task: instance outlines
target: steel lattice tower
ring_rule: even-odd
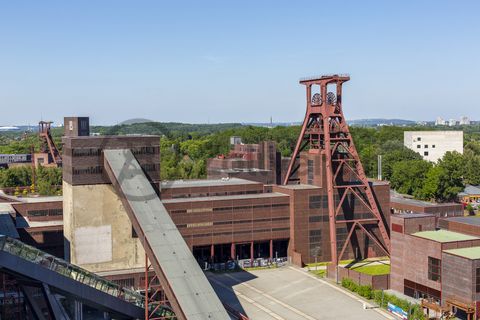
[[[301,79],[300,83],[306,86],[307,110],[300,134],[285,177],[284,184],[294,183],[293,175],[300,169],[300,152],[306,150],[313,153],[320,153],[324,158],[327,188],[329,224],[332,262],[336,266],[343,255],[350,241],[355,230],[361,230],[389,256],[390,240],[385,223],[379,210],[352,139],[342,109],[342,85],[351,78],[347,75],[327,75],[313,78]],[[353,198],[361,202],[368,211],[369,217],[359,217],[354,214],[347,217],[339,217],[343,206]],[[337,241],[336,226],[340,223],[347,225],[348,235],[340,252],[337,251]],[[376,227],[380,232],[381,240],[372,231]],[[312,95],[312,90],[318,88],[319,92]],[[336,87],[331,92],[327,91],[331,87]],[[334,198],[336,193],[339,198]]]

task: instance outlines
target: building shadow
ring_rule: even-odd
[[[240,284],[257,278],[258,277],[252,274],[247,271],[241,270],[243,271],[227,272],[206,272],[206,276],[220,300],[227,308],[231,308],[240,313],[244,315],[249,316],[248,315],[243,307],[234,290],[234,287]]]

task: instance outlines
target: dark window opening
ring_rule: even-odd
[[[440,282],[441,280],[441,260],[432,257],[428,257],[428,279],[436,282]]]

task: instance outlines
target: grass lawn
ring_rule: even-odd
[[[376,265],[365,265],[357,267],[352,267],[351,269],[359,272],[362,273],[370,275],[380,275],[389,274],[390,272],[390,265],[386,264],[378,264]]]
[[[330,261],[326,261],[328,262],[324,262],[312,263],[306,264],[307,267],[324,266],[325,266],[331,263]],[[348,264],[354,262],[354,260],[352,259],[350,260],[343,260],[339,261],[339,264]]]
[[[319,277],[324,278],[326,275],[326,270],[324,269],[320,269],[322,270],[310,270],[309,272]]]

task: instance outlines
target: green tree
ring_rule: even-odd
[[[423,160],[406,160],[394,163],[390,182],[392,187],[399,192],[405,194],[414,195],[418,195],[423,186],[424,181],[428,171],[431,169],[432,165],[431,163]]]
[[[471,149],[465,149],[463,157],[464,161],[463,170],[463,179],[465,184],[478,185],[480,184],[480,155],[476,155]]]
[[[393,173],[393,166],[398,162],[412,160],[422,160],[421,155],[414,151],[396,143],[391,141],[389,141],[382,145],[380,152],[383,154],[382,161],[382,170],[384,179],[389,180]]]
[[[420,192],[416,196],[419,198],[427,200],[446,201],[451,201],[455,199],[458,193],[462,191],[464,187],[461,181],[453,177],[455,175],[453,173],[448,171],[444,166],[436,165],[431,168],[427,173],[423,186]]]

